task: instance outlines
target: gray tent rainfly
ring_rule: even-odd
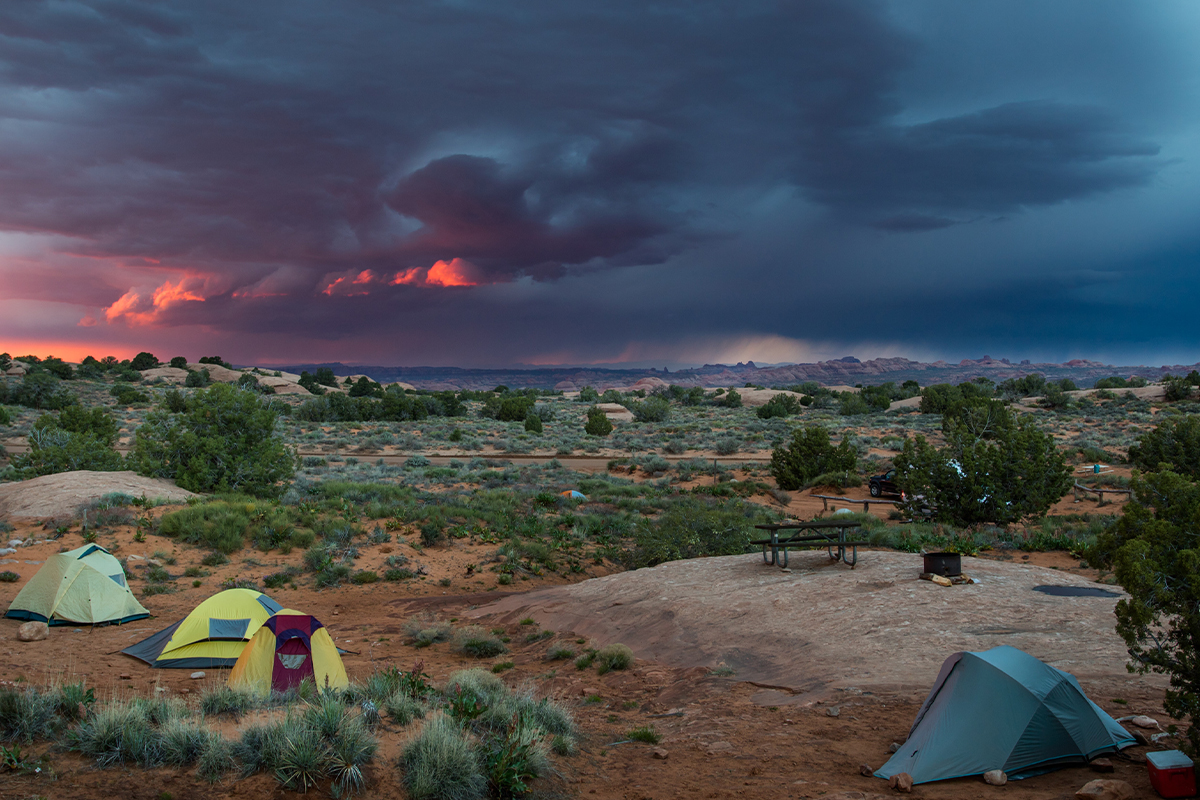
[[[935,683],[914,722],[907,741],[875,775],[885,779],[906,771],[915,784],[980,774],[1000,768],[1013,780],[1040,774],[1070,764],[1078,764],[1134,744],[1134,738],[1085,695],[1075,678],[1013,647],[1003,646],[979,653],[960,652],[946,659]]]

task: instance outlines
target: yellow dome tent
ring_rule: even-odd
[[[251,589],[237,588],[223,591],[202,602],[184,619],[144,640],[121,651],[158,668],[200,669],[233,666],[250,639],[272,615],[282,610],[281,606],[265,594]]]
[[[46,622],[50,625],[85,624],[118,624],[147,617],[149,613],[134,597],[126,582],[123,568],[119,561],[101,546],[92,544],[51,556],[14,598],[5,616],[15,619]]]
[[[228,679],[228,686],[266,694],[272,691],[283,692],[296,688],[306,678],[312,679],[318,689],[347,687],[349,682],[338,650],[329,634],[320,621],[309,615],[290,610],[282,610],[265,622],[254,635],[237,660]]]

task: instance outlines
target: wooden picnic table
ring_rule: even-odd
[[[815,520],[809,522],[781,523],[756,525],[755,528],[769,532],[771,538],[752,540],[751,544],[762,546],[764,563],[786,568],[788,564],[788,550],[826,547],[830,559],[843,562],[853,569],[857,562],[857,546],[870,544],[866,541],[849,540],[848,531],[857,531],[862,525],[856,521]],[[780,531],[790,531],[782,536]],[[806,531],[817,531],[814,533],[803,533]]]

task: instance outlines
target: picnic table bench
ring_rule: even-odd
[[[1076,481],[1073,486],[1073,493],[1076,501],[1078,501],[1080,492],[1087,493],[1095,493],[1098,497],[1099,504],[1104,505],[1104,494],[1125,494],[1127,497],[1132,498],[1132,489],[1110,488],[1104,488],[1081,485]]]
[[[828,510],[830,501],[840,502],[848,506],[862,504],[864,513],[869,513],[869,505],[874,504],[885,504],[894,506],[898,503],[893,500],[870,498],[859,499],[840,496],[832,496],[813,494],[812,497],[822,499],[823,503],[823,510]]]
[[[770,532],[769,538],[752,540],[750,544],[762,546],[764,563],[786,568],[788,564],[788,549],[826,548],[830,559],[843,562],[853,569],[857,561],[857,547],[868,545],[868,541],[848,539],[849,532],[857,533],[861,526],[859,522],[835,520],[816,520],[808,522],[763,524],[754,527]],[[781,531],[788,532],[781,535]]]

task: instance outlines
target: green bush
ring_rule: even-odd
[[[857,453],[848,436],[836,447],[832,444],[827,430],[817,425],[795,430],[790,444],[777,446],[773,451],[770,464],[770,471],[780,489],[788,491],[801,489],[811,484],[814,478],[824,473],[854,471],[857,461]]]
[[[1173,718],[1189,717],[1186,748],[1192,753],[1200,752],[1200,684],[1200,587],[1195,578],[1200,569],[1200,551],[1196,547],[1196,522],[1200,517],[1200,487],[1186,476],[1167,470],[1140,475],[1136,471],[1131,482],[1134,492],[1121,517],[1111,529],[1100,534],[1086,555],[1090,565],[1112,569],[1119,583],[1131,595],[1116,604],[1117,631],[1125,641],[1131,658],[1131,670],[1169,675],[1171,687],[1165,692],[1164,707]]]
[[[936,449],[921,436],[906,440],[903,449],[893,460],[897,473],[896,482],[911,500],[909,509],[912,514],[929,508],[936,520],[965,526],[986,522],[1005,524],[1041,517],[1069,490],[1072,480],[1070,471],[1052,436],[1043,432],[1027,417],[1016,421],[1007,412],[983,429],[977,429],[967,422],[946,421],[945,447]]]
[[[760,419],[783,418],[800,413],[802,406],[800,400],[792,395],[779,393],[770,398],[767,403],[757,409],[756,414]]]
[[[1133,465],[1146,472],[1157,472],[1162,464],[1168,465],[1171,471],[1196,479],[1200,477],[1200,416],[1190,414],[1166,417],[1151,431],[1143,435],[1136,445],[1129,447],[1129,460]]]
[[[595,662],[601,675],[611,671],[618,671],[627,669],[632,665],[634,657],[632,650],[627,646],[619,643],[608,645],[599,649],[595,655]]]
[[[277,410],[259,399],[257,395],[218,383],[209,389],[196,392],[189,401],[187,412],[177,415],[152,411],[136,433],[134,447],[129,457],[131,466],[141,474],[154,477],[173,478],[182,487],[195,492],[244,492],[260,496],[277,496],[294,473],[294,455],[275,432]]]
[[[159,534],[228,554],[238,551],[244,546],[247,532],[251,524],[251,514],[257,510],[252,503],[216,500],[191,506],[163,515],[159,523]],[[219,565],[206,563],[207,567]]]
[[[132,360],[129,365],[131,369],[139,371],[148,370],[158,367],[160,364],[159,360],[152,353],[146,352],[139,352]]]
[[[653,396],[642,402],[631,401],[626,403],[626,407],[632,412],[636,421],[644,423],[665,422],[670,416],[671,410],[670,403],[666,398],[659,396]]]
[[[718,402],[718,404],[728,408],[740,408],[743,404],[741,396],[736,390],[731,388],[723,396]]]
[[[613,431],[613,425],[603,410],[596,406],[591,406],[587,412],[587,418],[584,429],[588,435],[602,437],[607,436]]]
[[[732,555],[748,552],[754,524],[766,519],[766,511],[735,501],[708,501],[698,498],[690,498],[671,504],[657,519],[642,521],[633,532],[633,542],[622,549],[614,549],[613,557],[630,569],[652,566],[669,561],[709,556]]]
[[[661,741],[661,737],[655,730],[653,726],[647,725],[630,730],[626,734],[626,738],[636,741],[652,744],[657,744]]]
[[[406,792],[412,800],[481,800],[486,797],[488,785],[474,747],[461,728],[447,717],[438,716],[425,723],[421,731],[405,748],[398,762]]]
[[[504,653],[509,650],[500,639],[483,628],[475,625],[458,630],[455,634],[453,647],[455,651],[477,658],[490,658]]]
[[[531,412],[524,420],[524,428],[526,432],[540,434],[544,432],[544,426],[541,418],[537,415]]]

